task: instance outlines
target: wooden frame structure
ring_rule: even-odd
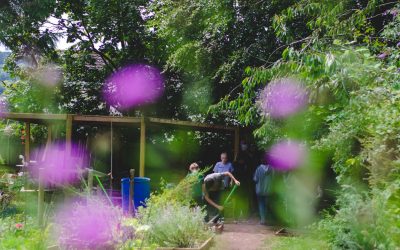
[[[146,126],[153,124],[158,124],[179,127],[186,127],[198,130],[213,131],[228,131],[234,134],[234,158],[238,157],[239,149],[240,131],[239,127],[199,123],[188,121],[148,117],[129,117],[111,116],[89,115],[67,114],[55,114],[33,113],[2,113],[2,119],[7,119],[19,121],[25,123],[25,159],[28,163],[30,159],[30,124],[42,124],[48,126],[48,140],[51,139],[51,124],[56,122],[61,123],[65,123],[66,127],[66,152],[71,153],[72,133],[72,129],[73,123],[88,123],[107,124],[111,123],[136,124],[140,126],[140,145],[139,176],[143,177],[145,174],[145,161],[146,139]]]

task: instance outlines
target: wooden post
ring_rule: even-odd
[[[89,169],[88,172],[88,197],[91,197],[92,193],[93,185],[93,169]]]
[[[130,182],[129,199],[129,210],[128,208],[129,215],[132,215],[133,213],[134,203],[133,205],[134,189],[134,177],[135,171],[134,169],[130,169]]]
[[[46,158],[48,149],[49,149],[52,139],[52,129],[51,125],[48,125],[47,128],[48,132],[47,130],[47,139],[44,152],[42,156],[42,160],[43,162]]]
[[[71,153],[72,141],[72,124],[73,116],[69,114],[68,113],[66,120],[66,154],[64,154],[68,157],[69,157]]]
[[[240,139],[240,131],[238,126],[236,129],[235,127],[235,133],[234,137],[235,135],[234,150],[234,160],[238,160],[237,159],[239,153]]]
[[[142,116],[141,120],[140,135],[140,158],[139,175],[140,177],[144,177],[145,173],[145,155],[146,137],[145,139],[146,131],[146,126],[144,117]]]
[[[27,122],[25,124],[25,160],[26,164],[29,164],[30,160],[30,124],[31,123]]]
[[[38,191],[38,224],[41,228],[43,226],[44,208],[44,192],[43,173],[43,168],[39,168],[39,175],[38,186],[39,184]]]

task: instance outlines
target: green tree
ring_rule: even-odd
[[[396,2],[374,1],[311,1],[298,2],[275,16],[273,25],[277,38],[285,42],[281,56],[271,67],[250,67],[245,70],[247,75],[242,82],[243,90],[238,97],[226,96],[213,110],[231,110],[242,123],[259,126],[254,133],[263,148],[283,138],[298,138],[306,141],[313,151],[320,153],[328,152],[339,183],[341,187],[337,195],[337,204],[332,208],[332,212],[319,223],[319,230],[326,233],[328,243],[335,248],[358,249],[390,249],[399,244],[397,239],[399,219],[394,211],[400,206],[398,160],[400,156],[398,135],[399,129],[399,84],[397,36],[399,7]],[[256,104],[259,99],[259,93],[270,81],[285,77],[292,77],[302,81],[310,93],[310,104],[307,110],[303,113],[285,120],[277,120],[260,114]],[[297,32],[299,27],[304,32]]]
[[[276,53],[267,60],[269,56],[281,43],[276,37],[272,26],[273,16],[296,1],[200,1],[153,1],[150,5],[148,26],[155,31],[156,35],[167,44],[166,51],[166,67],[174,69],[181,73],[185,91],[191,98],[192,102],[185,102],[196,112],[203,112],[211,105],[230,92],[234,97],[241,88],[240,83],[244,76],[244,70],[246,66],[261,66],[274,61],[280,56]],[[209,92],[205,101],[204,93],[200,99],[190,92]]]

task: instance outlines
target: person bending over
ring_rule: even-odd
[[[220,211],[222,212],[224,208],[223,206],[219,205],[220,201],[220,192],[224,189],[225,185],[224,181],[225,177],[230,178],[236,185],[240,185],[240,182],[229,172],[224,172],[220,173],[213,173],[206,176],[203,181],[202,188],[204,198],[207,203],[207,221],[211,216],[215,216]]]

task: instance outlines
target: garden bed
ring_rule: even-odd
[[[214,236],[212,236],[206,240],[201,246],[193,248],[187,248],[169,247],[160,247],[156,249],[158,250],[208,250],[211,246],[213,242]],[[61,248],[59,246],[55,245],[47,247],[47,250],[60,250]],[[144,249],[146,249],[145,247]]]

